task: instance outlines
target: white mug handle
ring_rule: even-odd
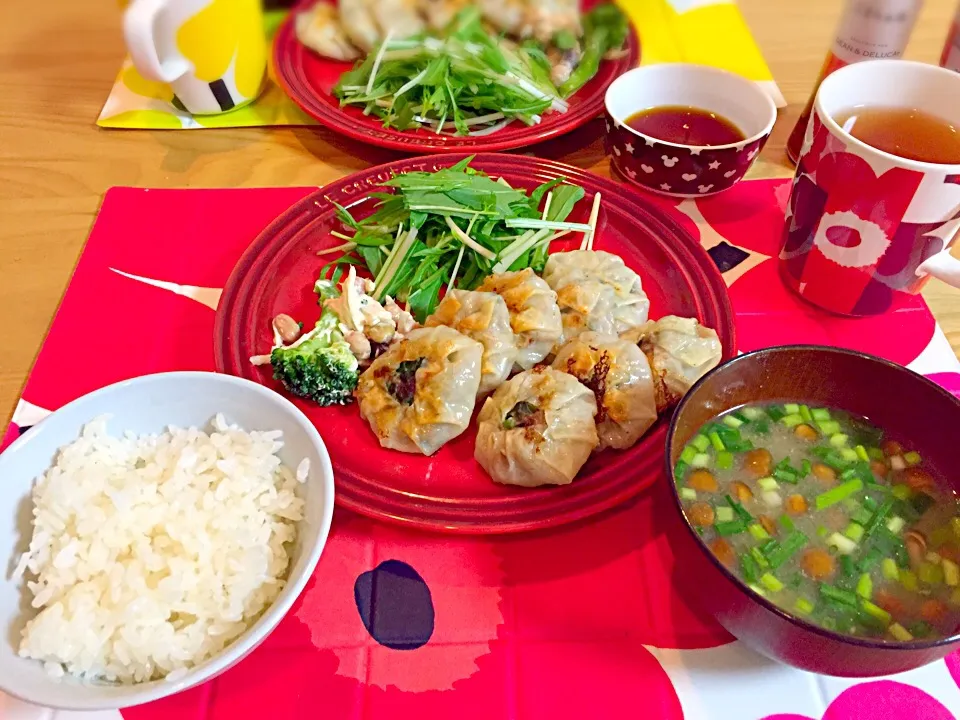
[[[939,279],[949,285],[960,289],[960,259],[952,257],[949,247],[925,260],[916,270],[916,275],[920,277],[929,275]]]
[[[155,33],[157,24],[168,0],[133,0],[125,12],[123,20],[123,28],[126,44],[134,65],[146,79],[159,82],[172,83],[190,71],[191,63],[178,53],[172,53],[170,57],[161,58],[156,43]]]

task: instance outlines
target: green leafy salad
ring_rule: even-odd
[[[335,231],[331,234],[345,242],[320,254],[340,254],[322,269],[316,290],[320,294],[339,283],[346,265],[365,267],[375,283],[370,296],[379,302],[389,296],[407,305],[409,311],[420,323],[435,310],[442,287],[473,289],[489,274],[529,268],[542,273],[551,242],[570,233],[582,233],[584,247],[591,247],[601,195],[595,195],[589,223],[567,222],[577,203],[584,197],[584,189],[554,178],[528,193],[471,168],[469,157],[452,166],[435,172],[413,172],[395,176],[384,184],[395,191],[373,194],[378,201],[375,212],[358,221],[348,210],[337,205],[337,212],[346,232]]]
[[[491,34],[483,24],[480,12],[475,8],[464,9],[440,35],[423,34],[402,40],[386,38],[378,48],[341,77],[333,92],[343,105],[361,106],[365,113],[382,119],[384,126],[400,130],[427,128],[439,134],[480,135],[491,133],[516,120],[535,126],[546,112],[567,112],[567,99],[595,76],[604,58],[622,49],[628,34],[628,23],[622,12],[613,4],[603,4],[583,16],[583,38],[576,38],[570,33],[559,33],[554,39],[550,52],[576,46],[576,57],[564,79],[556,83],[555,61],[535,38],[519,42]]]

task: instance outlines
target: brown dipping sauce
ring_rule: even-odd
[[[678,144],[696,146],[717,146],[738,143],[747,138],[734,123],[719,114],[688,106],[660,106],[639,111],[628,118],[625,124],[641,133],[657,139]]]

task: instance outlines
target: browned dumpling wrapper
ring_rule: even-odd
[[[530,487],[548,484],[563,485],[572,481],[599,442],[595,420],[597,406],[593,393],[572,376],[547,367],[538,367],[519,374],[504,383],[484,404],[479,416],[475,458],[494,481],[504,484]]]
[[[662,411],[676,404],[697,380],[719,364],[722,354],[722,346],[717,334],[714,330],[699,323],[698,319],[666,316],[624,333],[621,338],[639,346],[650,362],[654,375],[658,410]]]
[[[425,325],[429,327],[438,326],[448,326],[481,343],[483,347],[479,393],[484,394],[494,390],[508,378],[517,356],[517,340],[510,324],[510,316],[504,299],[496,293],[453,289],[448,291],[432,315],[427,318]]]
[[[369,0],[368,5],[377,24],[380,29],[382,39],[389,35],[391,38],[402,39],[410,38],[423,32],[428,28],[422,13],[421,0]]]
[[[587,250],[575,250],[549,255],[542,277],[557,294],[562,318],[563,333],[557,344],[557,349],[583,332],[594,331],[614,336],[644,324],[648,319],[649,301],[643,289],[639,275],[627,266],[619,256],[608,252]]]
[[[473,412],[479,383],[483,345],[448,327],[433,327],[413,330],[406,339],[392,346],[372,363],[360,377],[356,393],[361,414],[367,421],[383,447],[407,452],[431,455],[447,442],[458,436],[467,428]]]
[[[594,393],[598,407],[596,422],[600,443],[597,450],[607,448],[624,449],[633,446],[657,419],[656,397],[651,368],[645,355],[636,345],[613,336],[587,332],[562,347],[553,363],[553,368],[574,376]]]
[[[352,43],[341,23],[337,6],[321,0],[309,9],[297,12],[295,18],[295,31],[299,41],[322,56],[342,61],[353,61],[360,57],[361,53]]]
[[[422,5],[423,13],[431,30],[442,31],[455,19],[457,14],[469,4],[468,0],[423,0]]]
[[[517,337],[518,351],[516,365],[522,369],[528,369],[545,359],[562,334],[562,323],[556,294],[543,279],[539,277],[529,268],[515,272],[508,272],[487,277],[477,290],[484,292],[493,292],[503,297],[510,315],[511,328]]]

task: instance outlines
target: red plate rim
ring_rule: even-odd
[[[463,534],[502,534],[555,527],[593,516],[633,498],[662,476],[662,455],[669,418],[663,415],[641,441],[648,452],[615,455],[605,471],[621,470],[615,478],[588,487],[576,484],[537,489],[514,496],[470,498],[433,497],[386,487],[335,465],[337,504],[367,516],[422,529]],[[723,346],[723,361],[734,357],[736,346],[734,316],[724,280],[708,254],[680,223],[643,197],[612,181],[567,164],[519,155],[477,154],[470,166],[497,174],[525,175],[538,182],[561,176],[605,197],[618,214],[628,216],[648,231],[671,239],[660,245],[688,286],[704,288],[697,302],[701,319],[715,327]],[[215,317],[214,352],[217,371],[245,377],[250,361],[233,339],[234,320],[242,316],[257,285],[243,282],[245,277],[259,277],[258,268],[269,262],[275,239],[290,236],[333,211],[329,198],[346,205],[359,200],[395,173],[430,170],[451,165],[470,154],[402,159],[355,173],[331,184],[298,201],[265,228],[241,256],[227,282]]]
[[[428,133],[397,131],[362,123],[318,98],[306,79],[304,59],[309,50],[296,39],[294,24],[296,7],[281,25],[276,34],[273,45],[273,59],[275,80],[287,96],[305,112],[323,126],[343,136],[377,146],[407,153],[429,153],[492,152],[516,149],[545,141],[572,132],[601,114],[603,110],[606,90],[612,82],[624,72],[636,66],[640,55],[640,42],[634,26],[630,22],[625,55],[614,60],[607,60],[609,78],[598,87],[582,89],[571,98],[578,101],[561,118],[544,126],[526,127],[510,132],[508,137],[497,140],[499,133],[476,138],[466,137],[436,136]]]

